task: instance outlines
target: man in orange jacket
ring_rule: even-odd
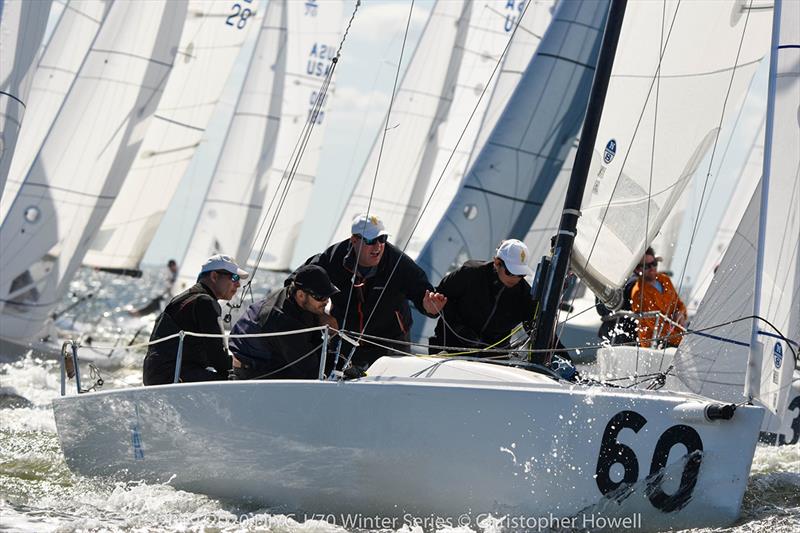
[[[687,312],[685,307],[667,274],[658,272],[658,260],[652,247],[648,247],[641,262],[635,271],[639,276],[631,291],[631,311],[640,312],[658,311],[680,327],[659,317],[640,318],[638,327],[639,345],[649,347],[653,338],[663,339],[657,343],[672,346],[678,346],[683,337],[679,334],[687,324]]]

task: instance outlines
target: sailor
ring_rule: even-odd
[[[656,256],[652,247],[648,247],[636,271],[639,277],[633,285],[631,292],[631,309],[635,312],[642,312],[657,311],[672,321],[672,323],[666,321],[660,317],[639,318],[638,336],[640,346],[649,347],[653,338],[663,339],[657,343],[669,346],[678,346],[682,339],[681,331],[688,324],[686,307],[680,298],[671,281],[669,276],[665,273],[658,272],[658,262],[662,259]]]
[[[424,314],[434,318],[447,302],[445,295],[436,294],[424,271],[408,256],[388,241],[388,233],[378,216],[357,215],[352,221],[350,238],[333,245],[323,252],[308,259],[305,263],[318,265],[326,270],[331,280],[342,291],[332,296],[331,312],[343,330],[378,337],[383,340],[363,339],[353,355],[352,364],[364,368],[383,355],[398,355],[409,351],[410,331],[412,321],[409,300]],[[349,347],[342,350],[349,355]]]
[[[130,309],[128,312],[133,316],[144,316],[157,311],[161,309],[161,303],[171,292],[178,275],[178,267],[177,263],[174,259],[170,259],[167,264],[167,272],[166,274],[165,285],[162,291],[143,307],[136,309]]]
[[[512,329],[522,322],[532,321],[534,314],[534,304],[529,284],[524,277],[534,274],[527,264],[528,248],[522,241],[510,239],[501,242],[493,259],[485,262],[472,260],[465,262],[463,266],[445,276],[435,290],[447,297],[448,304],[437,322],[434,336],[430,338],[430,353],[442,352],[441,346],[464,347],[477,349],[489,347],[502,348],[509,346]]]
[[[332,284],[325,270],[316,265],[303,265],[296,271],[288,285],[250,306],[247,311],[236,323],[231,331],[232,335],[286,332],[327,325],[337,329],[338,323],[325,310],[331,296],[339,292],[338,288]],[[233,354],[233,375],[235,379],[316,379],[319,374],[322,335],[319,330],[303,333],[279,336],[261,337],[231,338],[230,347]],[[333,357],[327,363],[332,363]]]
[[[236,293],[242,279],[249,277],[248,273],[240,268],[231,256],[217,254],[207,259],[202,267],[196,284],[173,298],[157,319],[150,340],[153,341],[183,331],[189,332],[218,334],[222,333],[221,308],[217,300],[230,300]],[[183,344],[180,382],[210,381],[227,379],[232,360],[221,338],[208,338],[185,336]],[[173,383],[178,345],[178,338],[167,341],[149,346],[144,362],[143,381],[145,385]]]

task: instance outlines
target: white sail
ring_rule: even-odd
[[[177,58],[150,126],[123,186],[84,260],[85,265],[110,269],[136,270],[154,235],[178,185],[202,139],[206,128],[249,29],[258,26],[254,7],[234,8],[229,0],[190,0]]]
[[[533,2],[496,0],[472,5],[471,13],[464,53],[447,119],[436,138],[430,141],[428,151],[435,151],[436,159],[433,166],[422,164],[404,218],[404,222],[394,241],[401,245],[408,243],[405,251],[414,258],[431,236],[461,184],[469,164],[483,145],[494,127],[532,57],[550,21],[554,4],[553,0],[539,0]],[[506,52],[498,69],[497,64],[503,51]],[[420,218],[420,210],[427,202],[427,208]],[[419,222],[415,230],[410,234],[418,218]]]
[[[120,188],[141,143],[148,121],[155,109],[174,60],[180,31],[186,15],[186,3],[170,0],[145,2],[116,2],[111,8],[31,168],[0,229],[0,297],[2,301],[0,337],[19,343],[27,342],[41,329],[45,320],[66,290],[102,220]]]
[[[28,101],[28,97],[32,81],[35,62],[44,34],[51,6],[51,0],[30,1],[16,0],[6,0],[0,3],[0,197],[1,199]]]
[[[793,1],[779,2],[775,4],[763,172],[753,314],[759,318],[753,321],[748,370],[745,393],[774,413],[783,413],[788,403],[792,377],[796,366],[800,366],[800,265],[800,155],[800,57],[800,2]]]
[[[0,203],[0,221],[4,218],[33,162],[81,66],[113,0],[70,0],[65,6],[38,63],[32,80],[24,122],[19,135],[8,175],[5,192]]]
[[[268,213],[265,204],[272,200],[292,159],[294,151],[335,54],[342,15],[340,1],[309,5],[299,2],[272,1],[268,4],[254,51],[218,161],[174,289],[179,291],[194,283],[200,265],[212,253],[227,253],[246,261],[261,220],[272,215],[277,204]],[[281,218],[270,239],[263,265],[277,269],[287,269],[312,186],[320,149],[320,139],[325,120],[323,107],[281,213]],[[331,96],[332,85],[326,98]]]
[[[717,268],[721,263],[723,257],[737,229],[761,176],[764,152],[764,120],[758,130],[757,134],[750,144],[748,159],[742,167],[739,177],[735,185],[735,192],[728,201],[724,213],[706,254],[705,259],[697,275],[697,280],[693,287],[687,306],[691,315],[698,307],[711,283]]]
[[[510,237],[522,238],[527,233],[559,172],[578,131],[584,114],[595,62],[608,6],[606,2],[562,2],[526,70],[487,141],[472,165],[459,190],[417,260],[430,279],[439,279],[468,258],[490,258],[500,240]]]
[[[668,2],[631,2],[627,10],[585,190],[572,256],[572,267],[597,295],[610,299],[621,289],[646,247],[658,232],[689,181],[714,147],[725,113],[735,112],[743,100],[754,72],[766,51],[770,24],[769,10],[745,8],[743,3],[724,7],[716,2]]]
[[[378,133],[366,162],[333,234],[333,241],[338,241],[350,236],[351,221],[357,215],[368,211],[379,215],[395,241],[404,244],[398,240],[415,184],[421,173],[427,178],[431,171],[439,131],[448,118],[465,49],[466,38],[471,24],[470,13],[477,5],[461,0],[451,1],[443,0],[435,4],[395,96],[389,116],[382,122],[384,128]]]

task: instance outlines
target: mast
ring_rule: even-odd
[[[626,7],[628,0],[612,0],[610,8],[588,104],[585,120],[569,184],[549,270],[545,274],[540,311],[537,317],[536,329],[533,334],[533,349],[550,349],[554,346],[558,309],[580,213],[581,205],[604,103]],[[537,282],[542,283],[539,278],[543,263],[539,265],[541,270],[537,272]],[[545,363],[549,363],[552,354],[548,353],[545,358]]]

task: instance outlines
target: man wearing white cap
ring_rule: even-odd
[[[500,244],[492,261],[468,261],[460,268],[444,277],[436,290],[448,297],[448,304],[437,323],[434,336],[430,338],[430,353],[437,353],[443,350],[433,346],[443,346],[477,348],[502,348],[508,346],[512,329],[521,322],[532,320],[534,313],[534,303],[530,293],[530,286],[524,277],[534,274],[527,264],[529,252],[525,244],[517,239],[508,239]]]
[[[182,331],[217,334],[223,332],[220,321],[221,309],[218,300],[230,300],[236,293],[242,279],[249,277],[248,273],[240,268],[231,256],[217,254],[207,259],[202,267],[196,284],[173,298],[157,319],[150,340],[153,341]],[[231,366],[231,359],[221,338],[205,338],[186,336],[183,345],[180,382],[226,380]],[[145,385],[173,383],[176,364],[178,339],[149,346],[143,368],[143,381]]]
[[[342,329],[392,340],[403,341],[391,347],[404,352],[410,351],[408,345],[401,343],[409,341],[412,321],[409,300],[424,314],[435,318],[438,311],[445,306],[446,299],[443,295],[435,293],[424,271],[409,257],[388,241],[388,233],[378,216],[361,214],[354,218],[351,227],[351,237],[330,247],[322,253],[310,258],[305,264],[316,264],[325,269],[334,285],[340,288],[340,292],[331,296],[331,313]],[[356,351],[353,358],[353,363],[364,368],[381,356],[398,353],[364,341]],[[393,343],[377,341],[387,346]]]

